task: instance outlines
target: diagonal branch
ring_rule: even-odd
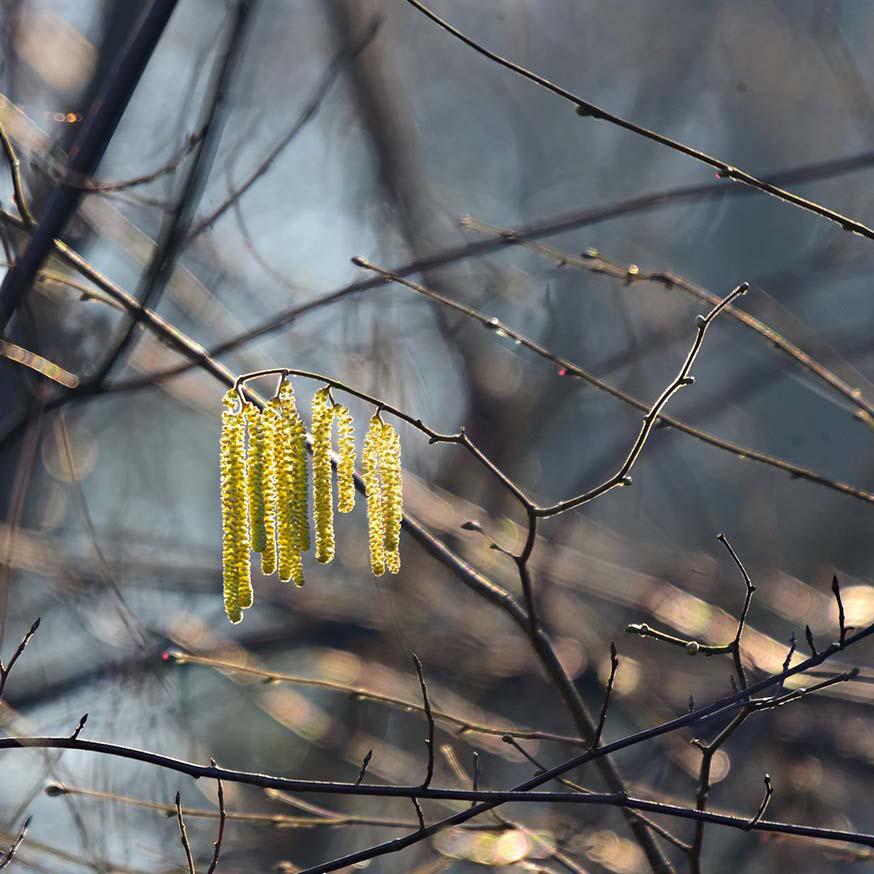
[[[416,9],[455,38],[490,60],[562,98],[575,106],[579,115],[607,122],[680,153],[717,170],[717,176],[721,179],[731,179],[751,188],[756,189],[803,210],[808,211],[837,224],[845,230],[874,241],[874,230],[859,222],[761,179],[692,147],[615,115],[583,99],[558,85],[486,48],[437,15],[419,0],[405,0],[408,4]]]

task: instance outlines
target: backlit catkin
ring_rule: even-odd
[[[220,469],[223,536],[223,585],[225,609],[231,623],[239,623],[242,618],[241,588],[248,586],[251,591],[249,552],[249,534],[246,483],[245,419],[236,392],[230,391],[224,395],[220,447]]]
[[[315,393],[312,403],[312,414],[313,516],[315,535],[315,558],[321,563],[328,563],[333,559],[335,550],[331,453],[331,434],[334,411],[328,388],[323,388]]]
[[[338,447],[337,482],[338,508],[339,513],[349,513],[353,511],[355,503],[354,469],[355,465],[355,448],[354,425],[351,413],[347,407],[342,405],[335,405],[334,414],[337,424]]]
[[[247,487],[251,544],[251,551],[262,554],[266,547],[265,507],[263,485],[264,461],[264,437],[262,423],[262,412],[253,404],[246,403],[245,412],[248,428],[247,479]]]
[[[364,441],[362,455],[362,468],[368,512],[368,527],[371,569],[374,576],[383,576],[386,568],[384,503],[380,473],[380,460],[379,456],[383,438],[383,421],[375,414],[369,421],[369,428]]]
[[[244,490],[246,509],[246,517],[248,525],[247,534],[247,540],[245,548],[245,558],[241,560],[241,567],[238,591],[239,603],[240,608],[245,610],[252,606],[254,596],[251,577],[251,566],[249,552],[251,548],[252,527],[249,513],[250,495],[248,460],[248,451],[246,451],[244,473]],[[247,427],[258,414],[258,410],[250,402],[246,402],[243,407],[243,418]],[[251,431],[248,438],[251,440]]]
[[[280,371],[283,375],[277,396],[261,410],[248,401],[242,402],[235,388],[223,397],[220,451],[224,604],[229,620],[236,624],[253,601],[250,550],[262,555],[262,571],[266,576],[278,572],[281,581],[304,585],[302,554],[310,548],[309,512],[309,474],[307,436],[287,371]],[[332,423],[337,420],[337,509],[343,513],[353,512],[355,501],[355,430],[352,416],[347,406],[335,403],[328,385],[315,393],[312,404],[312,440],[313,518],[316,559],[321,563],[331,562],[335,554]],[[376,575],[399,572],[403,506],[400,438],[395,428],[382,420],[378,412],[370,420],[363,446],[362,465],[367,504],[371,571]]]
[[[382,487],[385,539],[386,566],[390,573],[397,574],[400,569],[400,557],[399,548],[403,509],[401,460],[401,450],[399,434],[391,424],[384,423],[382,429],[380,452],[380,474]]]
[[[279,418],[274,407],[268,405],[262,413],[261,424],[263,447],[262,483],[264,516],[264,529],[265,541],[262,553],[262,573],[266,576],[272,575],[277,569],[276,530],[277,502],[276,477],[276,431]]]
[[[292,581],[300,587],[304,584],[303,568],[301,559],[302,543],[308,537],[306,518],[302,520],[305,531],[301,531],[299,514],[301,490],[306,491],[307,486],[306,475],[304,431],[295,403],[293,391],[290,383],[283,382],[277,399],[272,400],[268,406],[277,414],[274,441],[276,475],[277,515],[276,534],[279,576],[283,582]],[[304,454],[304,465],[300,464],[301,450]]]

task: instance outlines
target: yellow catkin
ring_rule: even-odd
[[[262,573],[267,576],[272,575],[277,569],[276,530],[277,500],[276,477],[276,432],[278,417],[274,407],[268,406],[262,414],[261,423],[263,446],[262,484],[264,513],[264,548],[262,552]]]
[[[280,579],[284,582],[293,581],[300,587],[304,582],[300,543],[301,537],[298,529],[296,509],[300,484],[297,444],[302,428],[295,404],[291,384],[283,381],[278,398],[271,401],[268,407],[277,415],[274,433],[274,446],[276,477],[276,534],[278,570]]]
[[[370,420],[362,451],[362,468],[367,502],[370,555],[372,573],[376,576],[382,576],[386,569],[384,504],[380,472],[380,450],[382,443],[383,423],[375,414]]]
[[[301,417],[295,408],[293,412],[291,427],[291,440],[294,487],[292,505],[294,541],[299,552],[307,552],[311,546],[310,538],[309,517],[308,454],[306,440],[306,431]]]
[[[403,513],[403,504],[400,437],[392,425],[384,423],[382,429],[380,452],[380,473],[382,485],[385,537],[386,564],[390,573],[397,574],[400,569],[400,536]]]
[[[245,406],[245,414],[248,427],[247,484],[251,546],[252,552],[263,553],[266,547],[265,508],[263,485],[264,457],[264,437],[262,423],[262,413],[254,404],[248,403]]]
[[[252,529],[250,513],[250,475],[248,467],[249,452],[247,448],[245,455],[244,493],[246,506],[247,534],[245,557],[240,556],[239,588],[239,605],[243,610],[252,607],[254,596],[251,577],[251,563],[249,553],[252,547]],[[258,410],[249,401],[243,406],[243,417],[248,435],[248,443],[251,444],[252,437],[251,430],[251,423],[258,418]]]
[[[331,453],[331,433],[334,411],[328,388],[323,388],[315,393],[312,403],[312,422],[313,494],[313,516],[315,536],[315,558],[321,563],[328,563],[333,559],[335,550]]]
[[[338,509],[339,513],[349,513],[354,510],[355,500],[354,470],[355,466],[355,443],[353,418],[348,408],[342,405],[336,405],[334,409],[334,414],[337,424],[338,446],[337,483]]]
[[[246,478],[245,419],[235,391],[229,391],[223,398],[222,424],[220,444],[220,469],[223,536],[223,586],[225,610],[230,621],[237,624],[242,618],[241,588],[251,588],[249,557],[249,535]]]

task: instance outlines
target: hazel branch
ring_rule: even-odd
[[[372,701],[403,710],[425,714],[424,706],[416,702],[380,693],[365,687],[355,686],[332,681],[274,672],[247,665],[241,665],[213,658],[170,650],[165,653],[166,660],[171,660],[178,665],[201,665],[224,671],[230,671],[260,678],[269,683],[286,683],[325,689],[349,695],[358,700]],[[431,707],[432,717],[438,722],[454,728],[459,735],[476,734],[499,736],[509,734],[522,739],[541,740],[570,745],[587,746],[586,742],[577,737],[515,726],[504,727],[471,720]]]
[[[214,846],[213,856],[206,874],[214,874],[219,861],[224,836],[224,832],[227,818],[227,813],[225,807],[223,785],[221,779],[217,779],[217,794],[219,809],[219,824],[217,836]],[[217,767],[215,760],[211,758],[210,763],[212,767]]]
[[[520,231],[491,225],[465,215],[460,222],[461,226],[485,233],[524,247],[562,266],[567,266],[614,278],[629,286],[647,282],[657,283],[668,289],[678,289],[700,301],[715,305],[720,299],[710,291],[671,271],[642,270],[637,264],[620,264],[610,260],[596,249],[587,249],[580,255],[574,255],[533,240]],[[824,365],[795,345],[773,328],[736,306],[728,306],[724,313],[760,337],[769,349],[777,349],[839,394],[854,408],[855,418],[874,428],[874,405],[863,396],[860,389],[849,384]]]
[[[836,575],[833,575],[832,590],[837,604],[839,617],[839,645],[843,647],[846,639],[847,629],[845,622],[845,614],[844,607],[841,595],[840,584]]]
[[[430,785],[434,771],[434,762],[435,754],[434,747],[435,725],[430,704],[421,661],[414,653],[412,657],[420,685],[423,701],[423,709],[426,717],[428,729],[428,736],[426,741],[428,756],[426,775],[421,785],[421,789],[427,789]]]
[[[606,686],[602,707],[600,713],[597,727],[592,745],[593,750],[599,746],[607,716],[617,670],[619,665],[619,661],[616,647],[613,641],[610,645],[611,667],[609,677]]]
[[[0,700],[2,700],[3,693],[9,676],[14,666],[28,645],[38,629],[40,625],[41,619],[37,618],[21,640],[7,664],[4,664],[0,659]]]
[[[717,158],[683,143],[622,118],[595,105],[541,76],[483,46],[437,15],[420,0],[405,0],[409,4],[452,36],[489,60],[509,70],[574,105],[579,115],[603,121],[626,130],[640,137],[657,143],[715,169],[720,179],[731,179],[745,186],[758,190],[798,208],[810,212],[839,225],[844,230],[874,241],[874,230],[860,222],[754,176]]]
[[[18,834],[0,861],[0,871],[10,866],[26,836],[32,821],[32,815],[29,815],[25,820]]]
[[[765,774],[764,779],[765,793],[758,810],[747,826],[747,830],[754,828],[762,819],[770,803],[773,792],[773,788],[769,774]]]
[[[186,855],[187,865],[189,874],[196,874],[196,870],[184,820],[182,809],[180,792],[177,791],[175,798],[175,807],[177,822],[180,834],[180,840]]]
[[[355,782],[355,786],[361,785],[366,775],[367,769],[372,758],[373,754],[373,750],[371,748],[364,756],[358,775]]]

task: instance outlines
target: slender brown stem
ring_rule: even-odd
[[[4,664],[0,659],[0,700],[2,700],[4,690],[9,676],[14,666],[28,645],[38,629],[40,625],[41,619],[37,618],[23,637],[7,663]]]
[[[413,701],[381,693],[364,687],[351,685],[329,680],[325,680],[265,670],[249,665],[242,665],[206,656],[181,652],[177,650],[168,650],[165,655],[179,665],[189,664],[206,666],[218,670],[258,677],[273,683],[284,683],[321,688],[349,695],[356,699],[373,701],[403,710],[425,714],[424,706]],[[542,740],[563,744],[586,746],[585,742],[573,736],[514,726],[500,726],[467,719],[436,708],[431,705],[431,716],[438,722],[454,728],[458,734],[480,734],[496,736],[511,735],[519,739]]]
[[[180,834],[180,840],[185,852],[189,874],[196,874],[195,866],[185,824],[182,810],[180,793],[177,791],[175,798],[175,807],[177,822]]]
[[[221,779],[217,779],[217,794],[219,809],[219,826],[214,848],[213,856],[206,874],[214,874],[218,863],[221,851],[227,817],[224,798],[224,789]],[[211,759],[211,764],[214,768],[216,764],[214,759]]]
[[[678,289],[701,301],[714,306],[720,299],[710,291],[671,271],[644,271],[635,264],[622,265],[608,259],[597,251],[586,252],[583,256],[576,256],[535,241],[512,229],[491,225],[467,216],[461,220],[461,226],[505,238],[511,238],[517,243],[553,261],[560,266],[569,266],[612,277],[630,286],[646,282],[658,283],[669,289]],[[768,349],[777,349],[838,393],[855,408],[855,417],[870,427],[874,427],[874,405],[863,396],[860,389],[849,384],[824,365],[795,345],[773,328],[736,306],[727,306],[724,313],[766,341]]]
[[[562,98],[575,106],[579,115],[610,123],[634,134],[657,143],[715,169],[719,178],[733,180],[741,184],[758,190],[794,206],[810,212],[837,224],[844,230],[874,240],[874,230],[859,222],[761,179],[722,160],[671,138],[624,119],[593,104],[539,75],[515,63],[488,49],[465,34],[440,17],[419,0],[405,0],[408,4],[416,9],[455,38],[490,60]]]

